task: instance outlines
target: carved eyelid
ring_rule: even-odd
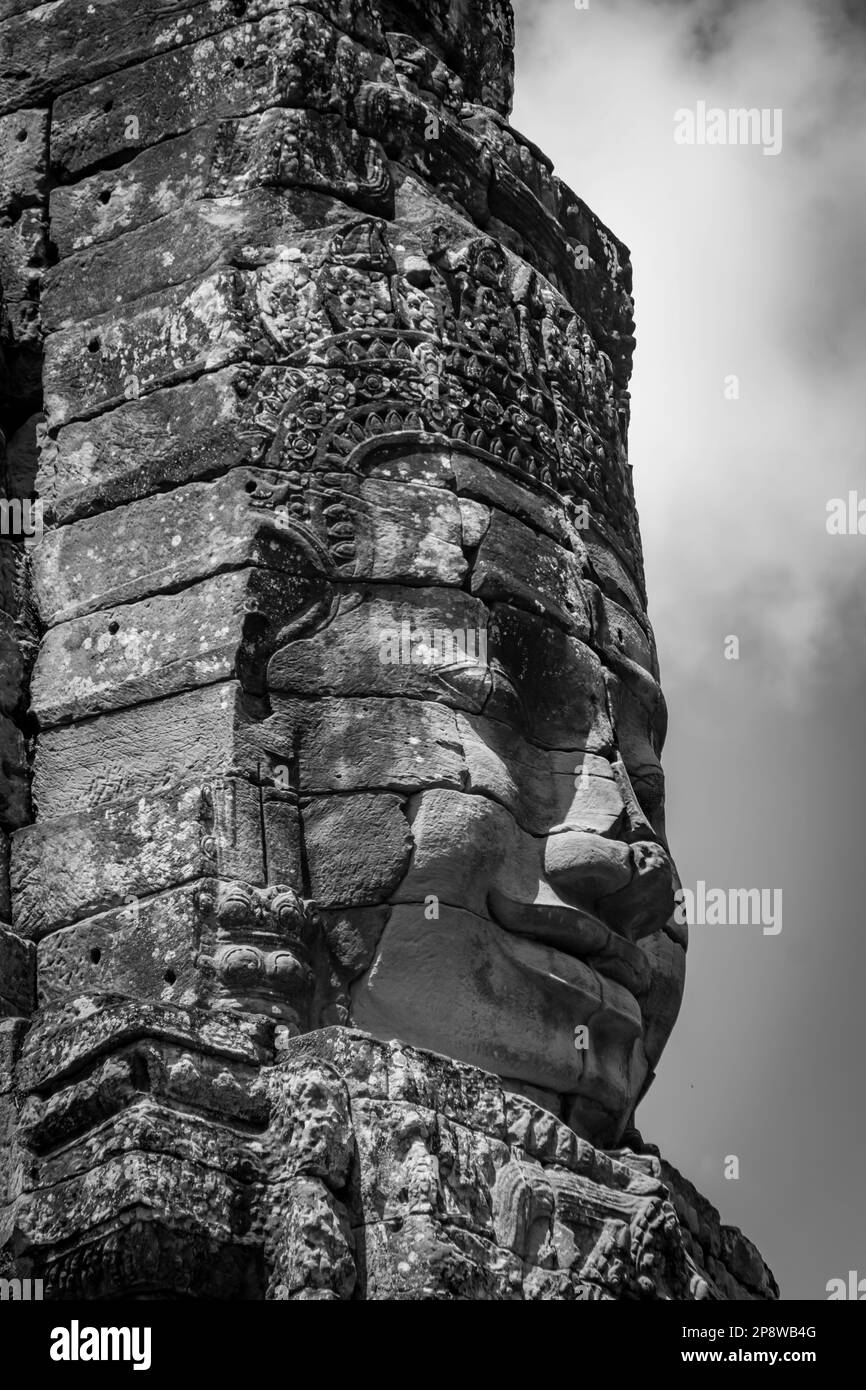
[[[653,745],[656,755],[660,755],[666,737],[668,721],[667,703],[660,685],[645,669],[624,656],[610,657],[606,655],[605,661],[631,696],[635,698],[646,715],[649,728],[654,740]]]

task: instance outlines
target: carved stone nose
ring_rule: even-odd
[[[544,856],[545,875],[565,901],[590,909],[600,897],[616,894],[631,882],[632,868],[629,846],[593,833],[568,830],[551,835],[546,842]]]
[[[588,833],[567,831],[550,836],[546,843],[544,858],[545,875],[564,901],[596,912],[610,928],[633,942],[656,931],[670,915],[674,907],[673,871],[668,855],[658,843],[646,841],[628,845]]]
[[[598,908],[605,922],[612,928],[630,940],[636,941],[656,931],[670,916],[675,906],[672,862],[664,849],[656,842],[640,842],[631,846],[632,874],[629,884],[613,894],[599,899]]]

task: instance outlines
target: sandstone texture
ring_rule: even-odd
[[[673,911],[678,879],[665,834],[661,756],[666,726],[627,447],[634,322],[629,252],[511,124],[513,21],[509,0],[12,0],[0,8],[0,530],[0,1271],[44,1279],[47,1298],[769,1300],[779,1292],[757,1251],[639,1137],[634,1120],[680,1010],[688,940]]]

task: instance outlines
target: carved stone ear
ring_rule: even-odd
[[[209,1007],[268,1016],[294,1034],[319,1026],[333,965],[323,923],[313,904],[303,899],[291,885],[260,886],[244,882],[225,881],[214,884],[203,917],[200,955],[197,964],[203,975]]]
[[[337,602],[337,595],[324,569],[321,557],[306,539],[300,536],[282,537],[282,544],[294,550],[295,562],[287,573],[258,569],[250,570],[241,636],[235,663],[236,675],[244,690],[250,695],[267,696],[267,666],[272,656],[290,642],[313,631],[328,620]]]

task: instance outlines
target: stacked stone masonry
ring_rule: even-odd
[[[44,1278],[49,1297],[388,1298],[776,1298],[774,1281],[754,1248],[637,1138],[631,1123],[679,1009],[686,941],[672,918],[649,934],[676,881],[643,847],[663,845],[659,759],[665,724],[626,445],[634,325],[628,252],[509,122],[514,24],[507,0],[209,0],[181,5],[165,0],[6,0],[0,6],[0,322],[4,498],[40,501],[44,532],[0,538],[0,1232],[6,1268]],[[467,979],[514,902],[529,902],[520,867],[538,851],[556,883],[556,848],[572,835],[595,841],[628,822],[623,874],[598,878],[607,928],[589,947],[611,1061],[583,1086],[572,1041],[540,1010],[534,1054],[552,1059],[537,1077],[509,1022],[491,1018],[479,1043],[451,1020],[448,1046],[406,984],[404,1018],[382,982],[401,976],[431,896],[450,904],[441,936]],[[382,633],[401,633],[408,614],[414,629],[480,633],[492,660],[443,672],[431,661],[382,661]],[[477,867],[437,857],[437,835],[470,810],[494,889],[480,893]],[[507,996],[512,967],[490,949],[490,977]],[[580,814],[572,808],[575,759],[590,790]]]

